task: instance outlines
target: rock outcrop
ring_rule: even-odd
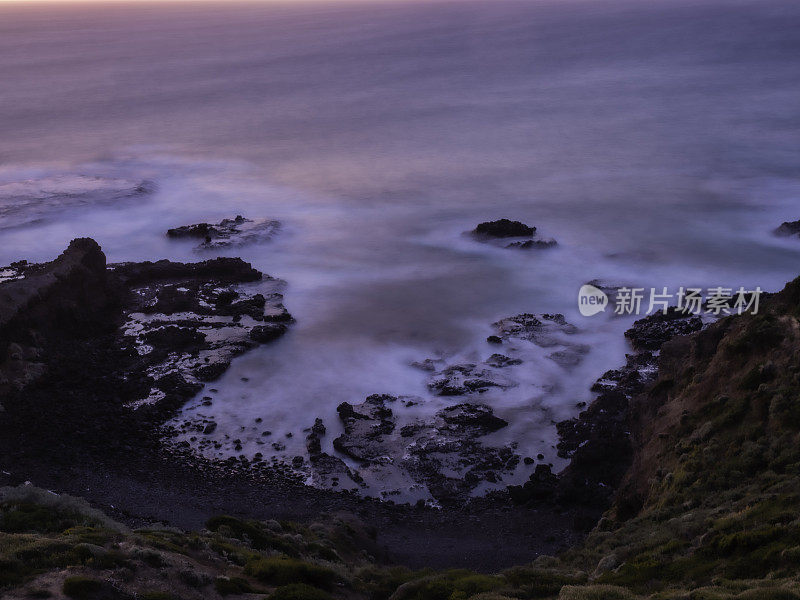
[[[471,233],[474,238],[480,241],[508,248],[527,250],[552,248],[558,245],[554,239],[534,239],[537,228],[520,222],[504,218],[499,220],[480,223]]]
[[[239,259],[218,258],[194,264],[173,263],[165,261],[154,263],[132,263],[112,265],[111,269],[130,292],[124,310],[125,321],[122,327],[122,344],[134,350],[141,357],[136,366],[138,372],[144,371],[154,382],[148,397],[133,402],[135,407],[157,403],[169,393],[199,391],[203,382],[212,381],[226,371],[233,358],[262,343],[271,342],[283,335],[291,318],[282,303],[281,281],[266,277]],[[236,285],[261,280],[258,294]]]
[[[535,234],[536,228],[527,225],[519,221],[513,221],[504,218],[499,220],[479,223],[473,231],[474,234],[493,238],[524,237],[530,237]]]
[[[44,347],[71,336],[79,338],[106,333],[114,329],[114,316],[122,307],[123,289],[109,275],[106,269],[106,259],[99,246],[94,240],[84,238],[73,240],[62,254],[52,262],[43,264],[16,263],[2,270],[15,275],[0,285],[0,395],[12,389],[20,389],[45,373]]]
[[[218,224],[200,223],[174,228],[167,230],[167,236],[173,238],[185,238],[202,240],[198,247],[200,249],[216,249],[253,243],[268,241],[279,231],[281,225],[278,221],[266,219],[252,220],[239,215],[232,219],[224,219]]]
[[[783,222],[779,227],[774,230],[774,233],[779,236],[786,237],[800,237],[800,220],[796,221],[790,222]]]
[[[444,504],[464,501],[473,489],[484,482],[496,483],[514,470],[520,459],[512,446],[495,447],[481,442],[481,437],[508,426],[507,422],[493,414],[493,410],[487,405],[462,403],[443,408],[431,418],[401,422],[394,405],[402,405],[402,400],[386,394],[370,396],[360,404],[343,403],[337,408],[345,432],[334,440],[334,447],[344,455],[357,461],[361,466],[361,472],[383,481],[403,480],[429,493],[437,501]]]
[[[0,396],[22,389],[52,369],[59,369],[82,344],[90,348],[83,373],[75,373],[71,380],[78,385],[85,374],[87,386],[97,368],[106,380],[121,379],[128,406],[159,405],[159,410],[174,410],[200,388],[201,382],[213,380],[226,370],[232,358],[260,344],[273,340],[285,333],[292,318],[282,304],[281,281],[264,276],[239,258],[221,258],[188,264],[165,261],[106,265],[105,256],[96,241],[87,238],[73,240],[63,254],[50,263],[38,264],[17,263],[2,271],[15,274],[0,285]],[[92,364],[90,357],[99,352],[117,356],[113,363]],[[246,284],[260,282],[258,292],[252,291]]]

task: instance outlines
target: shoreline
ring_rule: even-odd
[[[101,251],[92,240],[80,240],[52,264],[23,266],[32,276],[4,284],[4,290],[24,290],[38,274],[46,287],[28,291],[30,300],[20,303],[14,318],[4,323],[12,348],[6,348],[4,410],[0,417],[0,484],[11,485],[30,481],[41,488],[81,496],[131,525],[158,521],[186,528],[199,527],[211,516],[227,513],[245,517],[308,520],[323,512],[350,511],[381,532],[380,540],[392,560],[414,566],[434,565],[443,567],[467,564],[479,570],[490,570],[528,561],[543,553],[552,553],[573,545],[600,514],[601,507],[561,507],[546,501],[535,509],[514,505],[503,492],[474,500],[458,508],[439,509],[401,505],[306,486],[265,468],[260,477],[249,468],[227,472],[200,459],[189,461],[163,449],[158,428],[197,388],[169,378],[165,398],[148,410],[127,410],[125,399],[142,392],[142,384],[134,378],[119,378],[120,365],[137,365],[141,373],[145,365],[136,353],[115,346],[126,291],[119,283],[120,268],[107,269]],[[146,263],[144,269],[175,269],[178,263]],[[21,390],[11,390],[15,375],[24,384]],[[25,342],[31,338],[42,345],[34,351]],[[128,275],[140,273],[142,267],[130,266]],[[247,278],[253,277],[244,265],[238,270]],[[491,526],[489,532],[474,526],[481,523]],[[30,327],[41,329],[32,338]]]
[[[201,300],[206,316],[187,313],[186,298],[213,288],[220,295],[220,283],[260,279],[262,275],[238,259],[218,259],[192,264],[162,262],[107,265],[101,250],[92,239],[75,240],[58,260],[40,265],[18,263],[22,279],[5,284],[5,289],[17,290],[17,312],[2,322],[7,332],[43,345],[35,350],[14,342],[6,349],[4,413],[0,413],[0,485],[15,485],[30,481],[40,487],[83,497],[132,527],[158,521],[185,529],[198,529],[213,515],[228,514],[242,518],[308,520],[322,513],[349,512],[377,530],[388,560],[410,566],[466,567],[489,572],[573,547],[609,506],[631,459],[628,406],[655,377],[658,349],[674,336],[699,330],[703,324],[677,312],[640,319],[626,334],[634,346],[625,366],[602,375],[592,389],[598,395],[577,417],[558,423],[559,456],[571,462],[556,476],[544,462],[537,465],[528,481],[477,497],[443,503],[441,508],[362,497],[355,491],[338,491],[305,485],[294,472],[274,464],[234,457],[218,462],[201,457],[187,443],[165,445],[163,426],[200,388],[197,377],[218,376],[236,355],[252,347],[265,326],[271,332],[265,343],[284,333],[293,321],[276,294],[267,301],[237,294],[236,301]],[[239,317],[216,327],[228,327],[242,346],[231,352],[228,338],[212,356],[215,361],[223,354],[219,367],[178,360],[166,350],[184,347],[210,319],[231,311]],[[182,310],[178,325],[159,320],[155,333],[137,331],[134,344],[118,342],[131,309],[121,308],[132,301],[137,308],[153,304],[162,311]],[[501,321],[498,331],[541,335],[542,320],[529,314]],[[383,416],[372,418],[354,411],[363,405],[339,407],[341,415],[385,429],[386,409],[381,399],[371,406]],[[341,459],[321,452],[316,431],[307,436],[311,461],[324,459],[325,468],[349,470]],[[346,451],[375,443],[368,429],[362,442],[342,436],[333,443]],[[155,401],[130,410],[130,398],[139,397],[152,383],[160,393]],[[481,412],[464,417],[491,424],[502,421]],[[164,345],[164,352],[141,351],[142,340]],[[150,375],[154,364],[161,374],[163,361],[175,368],[154,380]],[[568,326],[560,315],[543,315],[561,329]],[[52,321],[53,315],[70,317],[67,324]],[[265,325],[247,325],[246,313]],[[95,305],[88,313],[82,303],[90,297]],[[22,387],[12,391],[15,374]],[[470,435],[482,435],[487,430],[480,428]]]

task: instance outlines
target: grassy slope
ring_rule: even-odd
[[[128,531],[79,502],[29,489],[8,491],[0,509],[0,584],[3,597],[59,597],[65,590],[77,598],[272,598],[283,599],[346,598],[444,600],[515,598],[558,598],[562,600],[629,599],[635,597],[763,600],[800,599],[800,401],[800,279],[766,302],[759,315],[724,319],[694,337],[675,339],[663,348],[658,382],[634,404],[632,429],[637,453],[616,503],[582,545],[557,558],[540,557],[535,563],[490,576],[461,571],[417,572],[377,564],[375,542],[354,520],[329,517],[313,525],[244,522],[228,518],[213,519],[206,531],[189,534],[171,530]]]

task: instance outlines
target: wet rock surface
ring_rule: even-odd
[[[309,457],[309,464],[312,476],[312,482],[318,486],[328,488],[353,489],[363,482],[359,475],[351,470],[343,460],[322,450],[322,440],[327,432],[322,419],[317,418],[308,433],[306,445]],[[294,466],[298,469],[303,464]]]
[[[700,316],[689,314],[672,307],[665,312],[658,312],[635,322],[633,327],[624,334],[630,340],[634,350],[639,351],[649,350],[654,351],[659,350],[664,343],[677,335],[687,335],[703,328],[703,322]]]
[[[232,359],[262,343],[271,342],[285,333],[291,317],[282,303],[282,282],[261,274],[239,259],[219,258],[194,264],[173,263],[169,262],[120,264],[110,266],[113,273],[128,287],[130,294],[123,310],[122,346],[135,352],[140,358],[129,377],[133,378],[142,373],[151,378],[153,384],[147,397],[134,401],[133,407],[161,402],[167,394],[192,395],[201,389],[203,382],[213,381],[226,371]],[[259,280],[258,292],[242,285]]]
[[[223,220],[217,224],[201,223],[172,228],[167,231],[167,236],[176,239],[186,238],[202,240],[198,247],[200,249],[217,249],[267,241],[276,235],[280,228],[280,222],[267,219],[252,220],[237,214],[235,218]]]
[[[343,403],[337,409],[345,432],[333,441],[335,449],[359,463],[361,472],[387,482],[404,481],[417,489],[423,498],[425,490],[438,502],[443,504],[464,501],[475,487],[486,481],[496,483],[515,469],[520,459],[513,446],[492,447],[479,439],[508,425],[506,421],[494,415],[492,409],[485,405],[464,403],[446,407],[438,411],[432,419],[421,420],[404,418],[401,399],[388,395],[372,395],[360,404]]]
[[[519,315],[501,320],[493,324],[496,331],[495,337],[502,343],[517,340],[524,340],[532,343],[542,348],[553,348],[548,358],[563,367],[568,369],[579,364],[590,349],[587,345],[572,341],[569,337],[578,332],[578,328],[567,322],[563,314],[550,314],[546,313],[537,315],[528,313],[524,313]],[[491,357],[490,364],[497,365],[497,358]],[[513,364],[506,361],[500,367]],[[513,361],[520,359],[509,359]]]
[[[514,381],[500,373],[496,371],[507,364],[498,365],[496,362],[492,364],[487,363],[481,364],[465,363],[449,366],[434,373],[428,384],[429,389],[440,396],[457,396],[484,392],[491,387],[506,388],[515,386]]]
[[[588,348],[570,339],[579,330],[559,314],[535,314],[523,313],[492,324],[497,342],[503,346],[503,353],[494,352],[481,362],[450,362],[443,358],[428,358],[411,364],[428,374],[428,387],[436,400],[412,396],[372,395],[359,403],[341,403],[337,410],[343,433],[333,440],[333,449],[350,463],[347,471],[327,453],[319,467],[314,458],[321,453],[320,436],[312,432],[319,426],[323,432],[325,425],[318,419],[309,438],[310,469],[313,477],[328,478],[326,470],[332,468],[341,481],[380,482],[385,498],[401,494],[406,498],[431,499],[437,503],[447,505],[465,501],[479,488],[501,484],[515,473],[522,460],[515,442],[505,443],[489,442],[487,436],[508,426],[508,422],[496,414],[490,403],[480,399],[489,390],[500,395],[518,386],[520,373],[515,369],[526,369],[524,354],[533,346],[547,358],[566,368],[562,357],[570,357],[574,364],[581,361]],[[437,401],[436,408],[423,411],[424,419],[418,411],[409,409]]]

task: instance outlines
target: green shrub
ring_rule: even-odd
[[[138,596],[141,600],[176,600],[175,596],[168,592],[162,591],[151,591],[143,593]]]
[[[387,600],[403,584],[413,579],[430,575],[429,571],[417,572],[412,571],[406,567],[397,566],[382,568],[372,566],[359,570],[355,578],[355,584],[358,590],[366,593],[370,600]]]
[[[11,558],[0,558],[0,588],[18,585],[25,579],[25,567],[19,560]]]
[[[450,595],[450,600],[465,600],[477,594],[495,590],[502,585],[502,580],[497,577],[478,574],[469,574],[465,576],[456,578],[453,583],[453,591]]]
[[[80,576],[73,576],[65,578],[62,590],[65,595],[76,600],[87,600],[102,591],[105,586],[101,581]]]
[[[454,590],[453,583],[445,577],[437,576],[409,582],[405,584],[398,589],[392,597],[395,600],[449,600]]]
[[[245,521],[229,516],[217,516],[207,520],[206,527],[210,530],[226,537],[237,539],[247,542],[253,548],[259,550],[274,550],[295,558],[300,556],[298,549],[293,543],[271,532],[264,524],[257,521]]]
[[[237,594],[254,593],[255,591],[247,580],[237,577],[227,578],[229,577],[218,577],[214,583],[215,590],[222,596]]]
[[[526,598],[543,598],[557,595],[563,586],[580,584],[585,582],[586,576],[580,577],[543,569],[521,566],[508,569],[502,574],[508,585],[520,590]]]
[[[784,588],[765,587],[763,588],[756,588],[745,591],[736,596],[736,600],[800,600],[800,594]]]
[[[58,495],[33,486],[0,487],[0,531],[15,532],[36,532],[40,533],[57,532],[79,525],[98,526],[111,531],[128,532],[126,527],[114,521],[100,511],[91,507],[85,500],[65,495]]]
[[[410,581],[401,586],[392,597],[396,600],[465,600],[477,594],[493,591],[502,586],[504,582],[500,577],[476,574],[466,570],[452,570],[442,574]]]
[[[245,568],[246,573],[264,582],[279,586],[297,583],[304,583],[325,589],[330,589],[338,579],[336,573],[330,569],[293,558],[284,556],[279,556],[259,559],[248,562]]]
[[[561,591],[557,600],[632,600],[636,597],[629,591],[620,587],[608,585],[592,585],[588,586],[565,586]]]
[[[268,597],[268,600],[330,600],[331,596],[324,591],[306,584],[299,583],[280,587]]]
[[[0,507],[0,531],[11,533],[43,533],[60,532],[77,524],[78,517],[57,512],[49,508],[29,503],[22,503],[18,504],[6,504]]]

